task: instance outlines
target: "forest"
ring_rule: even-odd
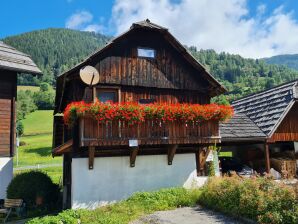
[[[107,36],[91,32],[85,32],[60,28],[62,29],[49,29],[34,31],[15,36],[8,37],[2,40],[6,43],[30,55],[44,73],[42,77],[35,77],[23,75],[18,79],[18,84],[23,85],[39,85],[45,82],[49,84],[55,88],[55,81],[57,76],[75,65],[87,56],[105,45],[111,38]],[[263,90],[288,81],[298,78],[298,71],[283,65],[268,64],[265,59],[250,59],[244,58],[238,55],[229,54],[224,52],[218,53],[213,50],[199,50],[195,47],[189,46],[188,49],[193,56],[201,63],[205,66],[207,70],[225,86],[229,91],[224,97],[229,101],[246,95],[252,93]]]

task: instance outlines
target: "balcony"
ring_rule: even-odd
[[[105,146],[129,146],[129,140],[137,140],[137,144],[140,146],[152,145],[173,144],[185,145],[192,144],[211,144],[218,143],[220,140],[218,125],[219,121],[213,120],[192,123],[188,123],[181,121],[164,122],[157,120],[148,120],[148,119],[141,123],[132,125],[125,121],[121,121],[117,120],[105,122],[100,122],[89,116],[84,116],[79,118],[79,147],[90,146],[96,146],[100,147]]]

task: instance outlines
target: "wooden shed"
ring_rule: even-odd
[[[296,153],[296,159],[298,152],[298,80],[292,81],[261,92],[254,94],[248,96],[232,102],[236,115],[231,121],[226,124],[221,125],[222,143],[224,145],[233,145],[239,148],[252,148],[253,143],[255,145],[259,144],[259,146],[254,148],[265,153],[266,170],[269,172],[271,166],[275,164],[275,157],[285,158],[290,155],[294,159]],[[239,117],[242,114],[252,121],[249,129],[246,125],[241,125],[242,121]],[[242,140],[249,139],[246,143],[239,142],[239,136],[231,134],[234,132],[240,133]],[[244,155],[248,151],[243,150]],[[259,129],[262,133],[256,130]],[[223,133],[228,135],[226,137]],[[266,137],[264,140],[264,134]],[[260,159],[259,157],[254,159]]]
[[[61,114],[69,103],[86,99],[84,95],[86,86],[79,78],[79,70],[87,65],[95,66],[100,75],[100,83],[93,88],[93,95],[102,102],[108,101],[119,102],[134,102],[140,104],[156,102],[173,103],[208,104],[212,97],[225,92],[225,88],[214,79],[199,62],[195,60],[183,46],[166,29],[147,20],[138,23],[134,23],[128,31],[114,39],[103,48],[90,56],[80,64],[58,77],[57,84],[55,105],[53,155],[63,155],[63,163],[64,207],[92,207],[97,206],[104,202],[122,199],[137,191],[157,189],[163,187],[180,186],[184,184],[192,173],[201,173],[203,165],[203,157],[207,147],[220,141],[218,130],[218,121],[214,120],[204,122],[197,126],[190,127],[182,123],[174,123],[170,125],[147,120],[140,125],[130,126],[118,121],[103,124],[87,117],[81,117],[76,126],[69,130],[63,122]]]
[[[6,194],[6,188],[12,177],[12,158],[14,154],[15,150],[16,136],[16,129],[15,125],[16,119],[16,109],[17,77],[17,73],[41,74],[41,72],[28,55],[25,54],[11,47],[0,41],[0,198],[4,198]]]

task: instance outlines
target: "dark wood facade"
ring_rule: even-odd
[[[15,72],[0,69],[0,157],[10,157],[14,155],[16,135],[15,128],[15,118],[16,120],[15,114],[16,106],[15,108],[16,92],[16,83],[17,73]]]
[[[290,110],[286,115],[268,141],[270,142],[274,142],[283,141],[283,142],[288,141],[292,141],[297,142],[298,140],[298,102],[295,102],[295,103]]]
[[[0,157],[9,157],[13,156],[15,148],[16,136],[16,108],[17,84],[17,73],[37,74],[41,74],[41,72],[28,55],[23,53],[8,45],[0,41]]]

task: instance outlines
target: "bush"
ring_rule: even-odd
[[[16,131],[18,136],[22,136],[24,132],[24,126],[22,122],[21,121],[17,121],[16,127]]]
[[[56,206],[59,200],[60,192],[59,186],[53,183],[50,177],[44,173],[39,171],[29,171],[16,175],[13,179],[9,185],[7,189],[7,198],[17,199],[18,198],[23,199],[29,209],[36,206],[36,199],[39,198],[43,200],[41,207],[45,207],[46,208],[51,209]]]
[[[232,215],[245,217],[259,222],[260,223],[276,223],[274,224],[283,223],[298,223],[298,204],[293,190],[283,185],[277,183],[272,180],[266,178],[246,179],[241,179],[237,177],[226,177],[224,178],[211,178],[203,188],[199,201],[202,204],[210,208]]]

